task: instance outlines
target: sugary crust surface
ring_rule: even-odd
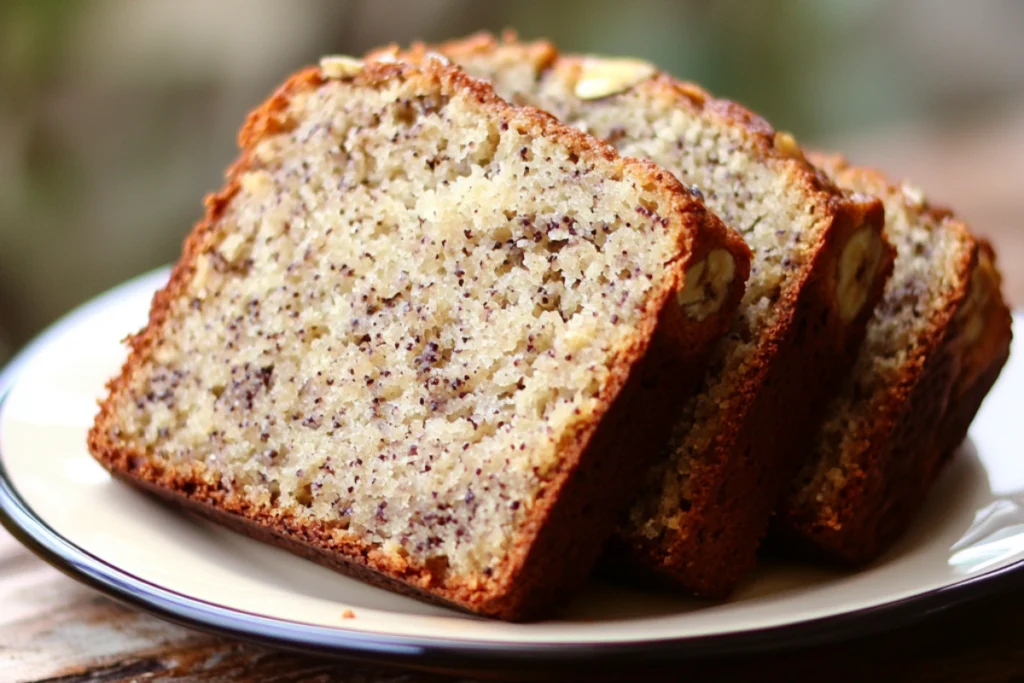
[[[778,534],[788,543],[801,545],[803,550],[854,564],[863,564],[880,555],[907,527],[920,507],[945,457],[964,439],[969,424],[1008,356],[1010,337],[1010,314],[999,292],[1000,282],[990,247],[980,244],[948,210],[928,205],[922,198],[904,199],[910,212],[935,221],[959,246],[953,272],[948,274],[954,283],[942,302],[932,303],[937,312],[929,319],[927,330],[919,337],[915,355],[906,360],[898,379],[872,400],[870,431],[856,434],[857,453],[844,453],[855,466],[848,469],[837,501],[827,503],[792,494],[780,509],[777,521]],[[818,155],[816,159],[836,177],[840,184],[864,188],[879,196],[906,194],[876,171],[850,166],[842,157]]]
[[[670,427],[671,414],[679,399],[677,388],[695,383],[712,341],[725,330],[742,293],[749,266],[747,247],[669,175],[649,162],[619,159],[610,147],[560,124],[541,111],[513,107],[496,97],[489,87],[435,60],[416,67],[402,63],[368,63],[353,81],[369,88],[395,78],[422,80],[429,87],[470,93],[489,114],[529,128],[534,133],[557,140],[585,160],[615,168],[675,197],[672,217],[680,234],[680,257],[648,300],[642,319],[599,393],[600,406],[595,419],[564,437],[559,467],[536,502],[535,509],[514,540],[505,567],[488,577],[438,577],[428,570],[355,538],[341,538],[319,522],[301,521],[279,511],[258,507],[231,493],[196,464],[190,469],[167,467],[109,437],[117,420],[115,396],[127,391],[133,375],[148,362],[176,299],[183,295],[223,213],[239,189],[240,178],[254,162],[251,156],[257,143],[294,125],[286,116],[290,99],[321,86],[327,79],[319,68],[309,68],[294,75],[266,102],[250,114],[240,134],[241,155],[228,172],[225,188],[206,199],[206,214],[190,234],[168,284],[154,296],[147,327],[129,340],[131,352],[121,374],[112,381],[88,440],[92,454],[115,475],[261,539],[268,540],[353,575],[424,598],[505,619],[529,619],[550,611],[586,575],[632,486],[636,487],[659,440]],[[736,276],[721,309],[699,322],[683,318],[677,306],[664,306],[682,287],[686,268],[719,247],[729,250],[736,262]]]
[[[790,136],[777,133],[765,120],[734,102],[715,98],[701,88],[659,72],[625,88],[645,90],[651,96],[692,112],[713,126],[727,127],[740,134],[763,162],[806,196],[806,205],[823,226],[812,256],[792,278],[776,304],[780,313],[774,328],[766,335],[747,372],[734,389],[728,415],[695,459],[699,464],[691,476],[691,505],[682,526],[651,540],[623,526],[605,556],[613,563],[640,567],[701,596],[717,597],[727,595],[755,564],[757,548],[774,510],[800,463],[814,430],[807,427],[819,421],[826,398],[852,363],[891,270],[895,251],[886,243],[878,270],[859,315],[842,324],[835,301],[837,261],[844,246],[856,230],[865,227],[882,235],[884,219],[881,203],[872,197],[845,194],[807,160]],[[572,79],[588,59],[581,56],[559,56],[557,49],[546,41],[519,43],[511,33],[500,40],[485,34],[437,46],[415,45],[403,58],[421,59],[430,51],[440,52],[456,62],[483,55],[514,68],[531,65],[538,75],[547,71]],[[394,45],[383,53],[400,54]]]

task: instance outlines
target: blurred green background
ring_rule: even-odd
[[[463,0],[111,0],[0,0],[0,363],[41,328],[83,300],[131,276],[175,259],[183,238],[201,211],[201,195],[216,188],[235,151],[234,136],[247,111],[262,100],[287,74],[329,52],[356,54],[383,43],[453,38],[481,29],[517,28],[523,38],[552,37],[565,50],[638,55],[755,109],[808,144],[833,145],[882,129],[944,130],[963,121],[984,120],[1024,102],[1024,2],[936,0],[783,0],[759,2],[735,0],[549,0],[514,2]]]

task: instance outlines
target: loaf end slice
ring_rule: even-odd
[[[799,541],[804,547],[849,563],[862,564],[880,555],[910,525],[946,455],[966,437],[966,429],[1008,357],[1010,341],[1010,314],[1000,294],[1000,280],[991,249],[977,240],[949,211],[928,205],[919,189],[907,183],[893,184],[876,171],[849,166],[843,158],[819,155],[815,158],[843,187],[879,196],[886,204],[887,234],[898,250],[894,273],[871,321],[853,371],[831,402],[811,455],[780,510],[778,521],[782,537]]]
[[[680,383],[696,382],[712,341],[725,330],[742,293],[750,262],[747,248],[669,174],[647,162],[621,159],[607,146],[534,110],[509,106],[486,85],[435,58],[417,66],[336,57],[297,74],[250,116],[240,135],[241,155],[189,238],[167,286],[154,297],[148,327],[132,338],[129,359],[111,385],[89,436],[90,451],[114,475],[241,531],[391,589],[503,619],[529,619],[550,612],[581,582],[671,421]]]
[[[878,199],[843,192],[806,160],[794,139],[735,103],[717,99],[695,85],[678,81],[641,60],[584,56],[562,56],[550,42],[525,43],[483,35],[436,47],[416,46],[404,56],[415,58],[437,49],[473,75],[488,80],[510,101],[541,107],[569,124],[610,142],[621,154],[653,160],[703,196],[708,207],[744,236],[754,255],[745,296],[727,334],[716,346],[698,391],[677,415],[674,434],[620,525],[606,557],[613,563],[638,566],[702,596],[726,596],[755,563],[756,551],[774,510],[795,475],[829,396],[853,363],[868,320],[892,268],[893,250],[883,237],[883,209]]]
[[[830,405],[814,451],[780,512],[779,525],[783,538],[796,539],[812,550],[858,565],[876,558],[907,528],[941,466],[966,435],[966,429],[1008,357],[1011,335],[1009,310],[1000,294],[1000,278],[990,246],[974,237],[949,211],[928,205],[919,189],[906,183],[893,186],[878,172],[851,167],[840,157],[817,156],[818,160],[842,185],[881,196],[887,204],[887,231],[899,252],[894,275],[875,314],[853,373]]]

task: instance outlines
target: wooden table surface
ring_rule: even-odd
[[[0,681],[239,680],[275,681],[332,680],[354,683],[445,681],[452,679],[429,674],[403,672],[271,651],[207,636],[123,607],[57,572],[28,552],[0,528]],[[692,681],[864,681],[966,681],[977,682],[1024,680],[1024,587],[934,615],[920,623],[873,637],[787,653],[704,663],[676,673]],[[1006,278],[1006,294],[1015,307],[1024,304],[1024,102],[1016,114],[953,131],[894,130],[868,138],[843,141],[842,146],[856,162],[875,165],[897,175],[913,178],[936,200],[953,206],[979,231],[995,241]]]

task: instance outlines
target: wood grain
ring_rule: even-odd
[[[256,681],[341,681],[347,683],[418,683],[456,680],[434,675],[382,669],[267,650],[218,639],[166,623],[124,607],[80,585],[35,558],[0,529],[0,681],[119,681],[123,680]],[[665,678],[693,681],[903,681],[966,681],[972,683],[1024,680],[1024,591],[1024,587],[971,605],[936,614],[920,624],[874,637],[788,653],[687,665],[685,671],[665,671]],[[1024,305],[1024,144],[1024,102],[1015,115],[951,133],[898,130],[841,145],[856,162],[873,164],[897,177],[911,177],[938,201],[955,207],[981,233],[990,236],[998,247],[1009,300],[1018,307]]]

